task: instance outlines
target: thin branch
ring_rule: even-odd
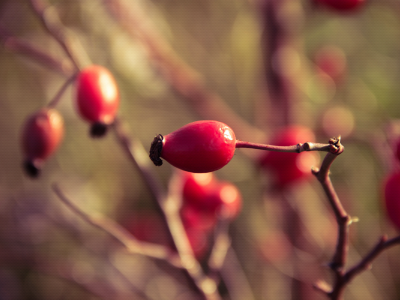
[[[102,216],[98,216],[94,217],[83,211],[68,198],[64,194],[57,184],[53,184],[52,188],[60,200],[85,221],[95,227],[107,233],[124,246],[129,252],[144,255],[153,258],[166,261],[176,267],[181,268],[182,266],[179,258],[169,250],[163,246],[136,240],[133,236],[122,227],[113,221]]]
[[[54,108],[59,102],[64,94],[66,90],[69,86],[76,78],[78,74],[79,73],[76,73],[69,78],[66,81],[61,87],[57,93],[54,97],[47,105],[47,107],[52,108]]]
[[[307,142],[303,144],[301,143],[296,145],[288,146],[281,146],[253,143],[244,141],[236,140],[236,148],[246,148],[263,150],[279,152],[291,152],[300,153],[306,151],[313,151],[330,152],[332,145],[330,144],[324,144]]]
[[[5,48],[12,52],[16,53],[21,54],[28,57],[33,61],[63,75],[70,76],[73,72],[74,67],[71,64],[70,60],[56,57],[53,56],[34,45],[28,42],[18,38],[12,36],[5,32],[4,29],[0,28],[0,38]]]
[[[343,278],[342,285],[342,289],[345,285],[349,284],[352,279],[359,274],[364,271],[370,269],[372,261],[378,257],[382,252],[396,245],[400,245],[400,236],[388,240],[386,236],[382,236],[378,242],[372,250],[357,264],[347,271]]]
[[[124,129],[122,121],[117,117],[112,125],[113,129],[118,142],[124,151],[126,155],[129,160],[140,172],[146,185],[147,185],[149,192],[153,195],[156,200],[156,204],[160,207],[160,203],[164,203],[164,196],[166,193],[165,188],[162,186],[151,168],[153,165],[148,157],[148,153],[143,146],[141,142],[137,139],[129,137],[125,129]]]
[[[166,201],[162,204],[162,208],[175,245],[182,262],[182,264],[190,278],[193,282],[199,291],[206,300],[220,300],[221,298],[218,293],[216,281],[210,277],[205,275],[199,263],[195,257],[183,224],[179,214],[181,185],[178,176],[176,175],[171,178],[168,191],[169,191]]]
[[[29,0],[30,5],[35,13],[39,18],[43,26],[50,35],[57,41],[71,61],[74,65],[77,70],[80,70],[85,61],[87,63],[88,59],[87,54],[83,52],[83,48],[79,47],[80,52],[78,54],[77,50],[78,48],[76,44],[77,41],[72,39],[70,35],[68,35],[57,13],[54,8],[49,6],[45,0]]]
[[[351,223],[351,219],[345,210],[333,186],[329,176],[329,170],[334,160],[344,151],[344,147],[340,144],[340,138],[334,138],[330,140],[331,148],[331,152],[327,153],[320,168],[321,169],[315,168],[312,171],[321,184],[327,196],[329,202],[334,212],[338,225],[338,238],[336,250],[331,264],[331,268],[338,273],[342,272],[347,259],[348,246],[348,228]]]

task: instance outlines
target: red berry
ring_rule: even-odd
[[[242,198],[240,192],[236,186],[231,183],[227,182],[221,182],[214,190],[210,198],[209,202],[213,202],[219,214],[221,214],[224,218],[233,219],[237,217],[241,210],[242,204]]]
[[[311,174],[311,167],[315,165],[318,161],[318,154],[314,152],[290,153],[267,151],[261,158],[260,163],[263,168],[271,172],[276,185],[282,187],[293,182],[309,177]],[[309,128],[301,126],[289,126],[277,132],[271,143],[272,145],[285,146],[295,145],[299,143],[312,142],[315,140],[315,135]]]
[[[193,228],[204,231],[204,232],[208,232],[212,231],[215,226],[217,222],[217,219],[214,211],[208,212],[210,211],[201,210],[197,207],[184,203],[180,211],[180,215],[185,228]]]
[[[92,135],[99,136],[105,133],[106,126],[111,124],[114,120],[119,106],[120,97],[116,81],[110,71],[102,66],[92,65],[81,71],[77,79],[77,107],[81,116],[92,124]]]
[[[320,4],[337,11],[343,11],[341,12],[352,11],[358,9],[364,5],[365,1],[366,0],[315,0]]]
[[[161,157],[177,168],[190,172],[199,173],[205,173],[214,171],[219,169],[226,165],[232,158],[235,152],[236,138],[232,129],[225,124],[220,122],[207,120],[190,123],[171,133],[165,136],[159,135],[155,138],[151,146],[150,153],[150,157],[156,166],[162,165]]]
[[[128,216],[124,218],[122,224],[137,240],[164,245],[172,248],[170,238],[169,238],[167,229],[159,216],[151,212],[142,212],[139,214],[133,214]]]
[[[384,180],[384,202],[387,214],[392,223],[400,230],[400,172],[391,174]]]
[[[216,186],[217,180],[213,174],[214,173],[198,173],[182,172],[183,174],[182,178],[183,182],[182,195],[184,204],[192,206],[198,208],[207,210],[209,206],[205,199],[209,196],[212,190]]]
[[[212,173],[205,173],[199,174],[189,173],[185,173],[183,179],[184,180],[182,192],[183,200],[183,206],[182,211],[186,213],[186,218],[191,217],[190,220],[196,220],[195,214],[197,213],[197,220],[201,214],[204,220],[209,220],[211,215],[214,220],[217,214],[222,214],[223,217],[231,219],[235,218],[241,210],[241,195],[236,186],[226,181],[220,182],[214,177]]]
[[[329,77],[337,83],[340,82],[343,78],[346,72],[346,68],[347,64],[346,61],[346,57],[344,53],[340,48],[333,46],[326,46],[320,49],[319,49],[315,56],[315,63],[317,67],[317,72],[321,75],[327,74]]]
[[[52,154],[53,154],[59,145],[63,137],[64,129],[64,124],[62,116],[55,109],[43,108],[29,117],[25,124],[22,135],[22,146],[25,157],[25,169],[28,174],[33,177],[37,176],[42,163],[46,159]]]

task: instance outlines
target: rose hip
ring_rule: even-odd
[[[24,126],[22,134],[22,147],[25,158],[24,168],[28,175],[32,177],[38,176],[44,160],[53,154],[59,145],[63,137],[64,131],[64,124],[62,116],[55,109],[43,108],[29,117]]]
[[[150,157],[156,166],[160,166],[162,163],[162,157],[172,165],[182,170],[197,173],[205,173],[214,171],[219,169],[226,165],[233,157],[235,150],[236,138],[232,129],[222,122],[206,120],[208,121],[198,121],[190,123],[171,133],[165,136],[159,135],[153,140],[150,151]]]

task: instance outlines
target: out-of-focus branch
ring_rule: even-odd
[[[58,104],[69,85],[73,83],[76,78],[78,74],[79,73],[76,73],[66,80],[66,81],[60,88],[56,94],[53,98],[47,105],[47,107],[52,108],[53,108]]]
[[[195,257],[181,219],[179,214],[181,182],[179,180],[178,176],[173,176],[170,181],[168,192],[168,195],[165,202],[162,204],[162,208],[177,250],[182,261],[182,264],[189,276],[199,291],[206,300],[220,300],[221,298],[218,293],[216,281],[210,277],[205,275],[200,264]]]
[[[263,132],[252,126],[235,113],[216,93],[207,88],[201,75],[190,67],[179,57],[165,40],[155,29],[150,19],[138,6],[132,7],[131,3],[123,0],[103,0],[109,12],[120,25],[133,37],[139,39],[146,48],[150,60],[158,69],[165,79],[177,93],[186,100],[197,113],[201,117],[205,119],[217,119],[228,124],[234,129],[238,136],[245,137],[252,140],[259,141],[265,140],[265,136]]]
[[[68,198],[67,198],[58,185],[54,184],[53,189],[60,200],[85,221],[93,226],[102,230],[126,247],[126,249],[130,252],[147,256],[153,258],[163,260],[168,262],[173,266],[181,268],[182,266],[179,258],[165,247],[158,245],[136,240],[132,235],[114,221],[103,216],[93,216],[83,211]]]
[[[73,74],[74,68],[69,59],[55,57],[50,54],[34,45],[29,42],[23,40],[12,36],[0,27],[0,39],[5,48],[10,51],[16,53],[21,54],[28,57],[33,61],[63,75],[70,76]]]
[[[57,41],[71,61],[76,69],[79,70],[85,65],[89,63],[89,59],[83,49],[72,36],[68,34],[63,25],[56,10],[52,7],[44,0],[28,0],[33,10],[38,17],[41,23],[48,33]]]

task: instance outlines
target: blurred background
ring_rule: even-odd
[[[400,84],[400,3],[395,0],[368,0],[358,9],[348,12],[336,11],[310,0],[222,0],[182,1],[176,0],[108,1],[92,0],[70,1],[46,1],[48,18],[55,18],[83,66],[93,63],[105,66],[115,75],[121,94],[119,117],[129,136],[139,140],[147,151],[155,135],[169,133],[190,122],[203,119],[217,119],[232,127],[238,139],[253,142],[271,142],[280,128],[295,124],[309,127],[315,134],[315,141],[326,144],[331,137],[341,135],[346,151],[336,159],[330,171],[333,184],[348,213],[360,220],[350,227],[350,246],[348,266],[353,265],[372,248],[383,233],[394,238],[398,233],[385,215],[381,191],[384,178],[399,167],[393,149],[400,136]],[[85,212],[104,215],[125,226],[131,220],[150,231],[152,242],[163,243],[164,235],[157,225],[159,214],[138,170],[131,165],[112,132],[100,140],[89,137],[89,126],[76,112],[74,83],[68,88],[57,106],[65,121],[65,137],[57,152],[47,161],[38,180],[27,177],[22,169],[21,130],[27,117],[48,103],[72,74],[72,65],[62,48],[45,29],[27,0],[1,0],[0,5],[0,167],[0,299],[10,300],[17,299],[201,299],[186,280],[182,271],[162,262],[124,251],[103,232],[86,223],[59,201],[50,186],[55,182]],[[309,176],[280,185],[276,183],[276,174],[260,165],[261,151],[246,149],[237,152],[228,165],[214,174],[221,180],[230,181],[238,187],[243,198],[242,212],[229,228],[235,260],[228,262],[225,271],[229,273],[230,267],[241,268],[243,277],[232,279],[243,284],[239,290],[229,290],[229,274],[220,292],[224,299],[327,299],[311,286],[319,279],[331,282],[332,274],[327,266],[334,252],[336,240],[336,223],[322,189],[315,178]],[[400,299],[400,247],[395,247],[380,255],[374,262],[372,269],[361,274],[346,289],[345,300]],[[54,58],[60,67],[51,67],[49,63],[16,46],[14,38]],[[174,169],[166,162],[161,168],[154,168],[155,177],[166,187]],[[317,158],[306,164],[306,170],[319,165]],[[139,221],[142,216],[155,221],[142,225]]]

